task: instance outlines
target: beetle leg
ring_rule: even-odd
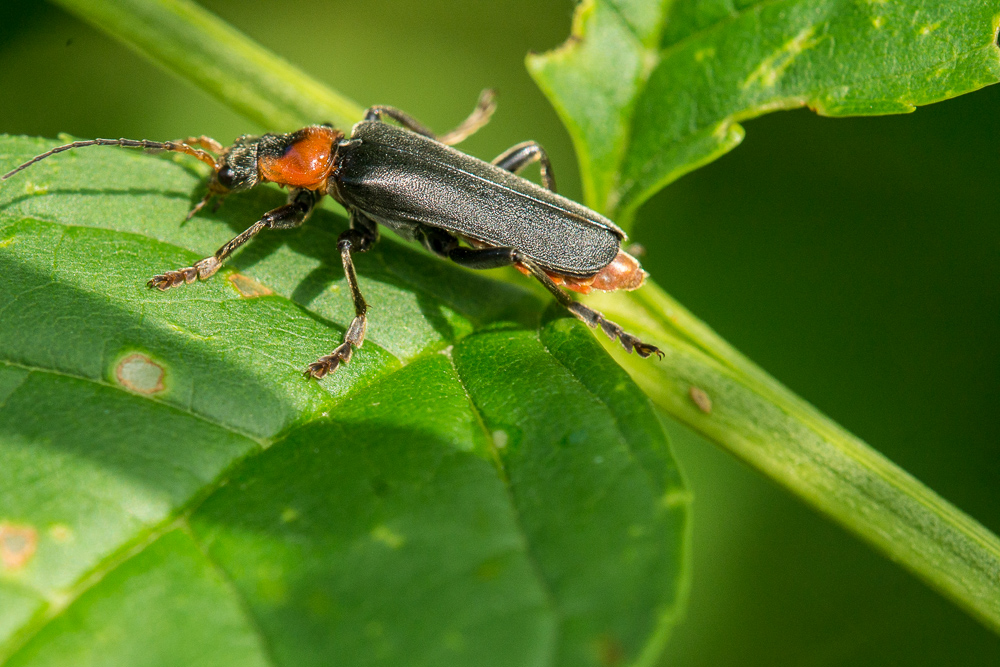
[[[225,147],[218,141],[205,135],[201,135],[197,137],[188,137],[180,142],[192,146],[196,146],[209,151],[219,154],[223,152]]]
[[[287,229],[296,227],[302,224],[310,214],[318,198],[317,194],[310,190],[293,190],[289,195],[289,203],[266,213],[250,227],[217,250],[215,254],[198,261],[194,265],[154,276],[147,283],[147,287],[156,288],[162,291],[185,283],[189,284],[198,279],[207,279],[216,273],[226,258],[264,229]]]
[[[345,274],[352,296],[355,308],[355,316],[344,335],[343,342],[330,354],[319,358],[308,366],[305,374],[318,379],[337,369],[340,365],[348,363],[352,356],[353,348],[361,348],[366,332],[368,306],[359,288],[352,256],[354,252],[366,252],[378,239],[377,225],[358,211],[351,211],[351,228],[342,233],[338,239],[338,245]]]
[[[425,242],[431,250],[446,257],[463,266],[473,269],[490,269],[517,264],[524,266],[536,279],[540,281],[559,303],[568,309],[572,314],[592,328],[599,327],[612,340],[618,339],[626,351],[630,353],[634,351],[645,359],[655,353],[662,358],[663,354],[657,347],[643,342],[633,335],[626,332],[617,324],[607,319],[600,313],[576,301],[568,294],[556,285],[546,272],[514,248],[469,248],[459,245],[453,237],[451,245],[446,242],[447,233],[435,234],[433,228],[425,229]]]
[[[475,109],[460,125],[453,130],[441,136],[437,136],[427,127],[408,114],[394,107],[381,105],[371,107],[365,112],[364,120],[369,121],[376,120],[381,122],[383,114],[397,121],[404,127],[414,132],[448,145],[453,145],[459,143],[482,127],[487,124],[496,107],[494,90],[486,89],[481,93]]]
[[[557,286],[545,272],[531,261],[526,259],[519,253],[515,253],[517,262],[526,267],[536,279],[540,281],[552,295],[576,317],[592,328],[600,326],[601,330],[612,340],[618,339],[626,351],[630,353],[634,350],[639,356],[645,358],[656,353],[661,359],[664,355],[657,347],[643,342],[633,335],[626,332],[617,324],[607,319],[599,312],[594,310],[575,300]]]
[[[473,134],[487,124],[496,108],[495,93],[492,89],[484,89],[480,94],[477,104],[473,111],[461,124],[451,131],[439,137],[439,141],[447,145],[456,145]]]
[[[550,160],[545,150],[535,141],[526,141],[512,147],[493,160],[491,164],[516,174],[533,162],[538,161],[540,165],[541,177],[544,186],[552,192],[556,192],[556,184]]]
[[[470,248],[458,246],[447,252],[448,258],[460,265],[471,269],[482,270],[498,268],[511,265],[517,262],[517,252],[510,248]]]

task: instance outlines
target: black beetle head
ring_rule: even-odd
[[[242,136],[236,140],[220,159],[221,166],[213,178],[213,187],[222,192],[229,192],[247,190],[257,185],[259,181],[258,158],[257,151],[259,138],[255,136]]]

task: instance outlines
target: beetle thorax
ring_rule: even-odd
[[[340,131],[324,126],[310,126],[296,132],[284,135],[264,135],[257,146],[257,166],[262,180],[273,182],[290,187],[325,191],[327,179],[335,166],[336,158],[336,145],[343,136]]]

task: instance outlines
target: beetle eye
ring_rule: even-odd
[[[216,175],[216,179],[219,183],[221,185],[227,189],[232,189],[235,182],[235,176],[233,170],[227,165],[220,168]]]

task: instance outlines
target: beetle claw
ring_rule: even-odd
[[[154,276],[147,283],[147,288],[155,288],[164,291],[183,284],[189,284],[195,281],[198,277],[197,270],[193,267],[187,267]]]
[[[320,379],[337,369],[342,363],[345,364],[349,362],[351,358],[353,350],[351,343],[345,342],[336,348],[331,354],[321,357],[309,365],[304,373],[305,376]]]
[[[660,349],[654,346],[637,341],[633,344],[636,353],[643,358],[647,358],[653,354],[657,355],[659,359],[664,359],[664,354]]]

